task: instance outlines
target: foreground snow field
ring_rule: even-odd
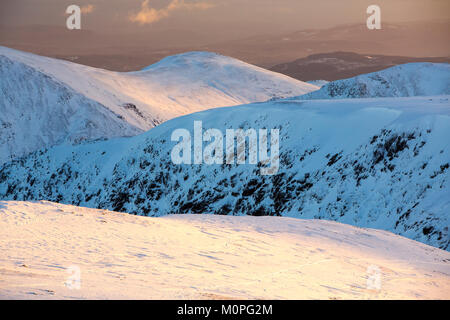
[[[0,298],[53,299],[115,298],[160,299],[221,299],[225,298],[292,299],[450,299],[450,253],[383,231],[358,228],[334,222],[276,217],[222,216],[212,215],[181,215],[152,218],[45,202],[28,202],[0,201]],[[68,271],[80,269],[81,288],[76,288]]]

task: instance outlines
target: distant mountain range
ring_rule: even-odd
[[[132,71],[139,70],[150,64],[158,61],[164,57],[190,51],[209,51],[232,57],[256,65],[268,68],[319,53],[352,52],[364,55],[383,55],[409,57],[448,57],[450,53],[450,43],[448,39],[448,31],[450,27],[450,21],[436,21],[399,22],[395,24],[383,22],[382,30],[368,30],[365,23],[342,25],[324,29],[308,29],[272,34],[261,34],[253,36],[236,35],[231,38],[214,37],[208,32],[195,32],[188,30],[163,30],[151,28],[145,32],[129,34],[117,32],[108,35],[98,33],[94,30],[68,30],[62,26],[26,26],[20,27],[0,26],[0,44],[9,47],[114,71]],[[396,63],[421,62],[421,60],[405,61]],[[374,69],[360,71],[364,73],[378,71]],[[316,78],[305,79],[301,80],[320,80]],[[343,77],[353,76],[357,74],[348,74]],[[338,76],[329,80],[342,78]],[[392,66],[383,63],[384,67]]]
[[[289,76],[303,81],[320,80],[324,80],[331,81],[348,78],[363,74],[379,71],[396,65],[417,62],[450,63],[450,57],[433,57],[423,58],[377,55],[366,55],[349,52],[334,52],[326,53],[316,54],[290,62],[277,65],[270,68],[270,70],[288,75]]]

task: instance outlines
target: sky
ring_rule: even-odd
[[[13,26],[40,25],[64,26],[68,15],[64,12],[69,5],[76,4],[82,7],[82,28],[101,33],[124,33],[145,32],[149,30],[186,30],[208,32],[222,36],[241,34],[245,36],[255,34],[274,34],[288,31],[315,28],[326,28],[341,24],[364,23],[367,17],[366,10],[369,5],[376,4],[381,7],[382,21],[397,22],[438,19],[450,19],[450,1],[446,0],[0,0],[0,24]]]

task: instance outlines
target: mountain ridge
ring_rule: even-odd
[[[450,64],[444,63],[417,62],[399,65],[376,72],[361,75],[351,78],[333,81],[325,84],[318,90],[301,96],[301,99],[334,99],[357,98],[398,97],[424,96],[445,95],[450,94]]]
[[[323,100],[279,100],[240,106],[208,110],[170,120],[139,136],[73,146],[60,146],[34,153],[27,157],[5,164],[0,170],[0,198],[7,200],[45,200],[144,215],[157,216],[175,213],[205,213],[243,215],[279,215],[302,218],[328,219],[357,226],[382,229],[447,250],[450,244],[448,233],[450,200],[446,196],[450,187],[450,157],[447,140],[450,128],[449,96],[431,97]],[[171,134],[175,129],[184,128],[192,132],[194,121],[202,120],[204,129],[216,128],[224,132],[229,128],[280,128],[280,168],[278,174],[271,176],[260,176],[258,165],[176,165],[171,162],[170,152],[176,143],[171,141]]]

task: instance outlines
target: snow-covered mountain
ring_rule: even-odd
[[[322,86],[320,90],[303,95],[301,99],[326,99],[359,98],[394,97],[427,96],[450,94],[450,64],[446,63],[411,63],[407,64],[399,65],[381,71],[360,75],[352,78],[333,81]]]
[[[0,170],[0,200],[47,200],[76,205],[154,216],[176,213],[205,213],[243,215],[276,215],[333,220],[357,226],[382,229],[444,249],[449,249],[450,173],[450,150],[448,140],[450,136],[450,96],[430,97],[323,100],[279,100],[227,108],[213,109],[173,119],[139,136],[71,146],[65,145],[34,153],[27,157],[4,165]],[[262,176],[258,166],[249,164],[177,165],[171,161],[171,152],[176,143],[171,141],[172,131],[183,127],[192,133],[195,120],[202,121],[203,129],[216,128],[225,133],[226,129],[280,129],[280,154],[278,175]]]
[[[185,114],[209,108],[229,106],[252,102],[264,101],[272,98],[293,96],[319,89],[317,87],[228,57],[206,52],[192,52],[167,58],[138,72],[120,73],[84,66],[69,62],[35,55],[0,46],[0,163],[42,148],[65,142],[73,143],[82,140],[134,135],[145,131],[166,120]]]
[[[0,299],[450,299],[450,253],[380,230],[362,229],[335,222],[274,217],[242,217],[199,215],[181,215],[159,218],[138,217],[121,213],[43,202],[26,202],[0,201],[0,241],[2,245],[0,264],[2,283],[0,287]]]

